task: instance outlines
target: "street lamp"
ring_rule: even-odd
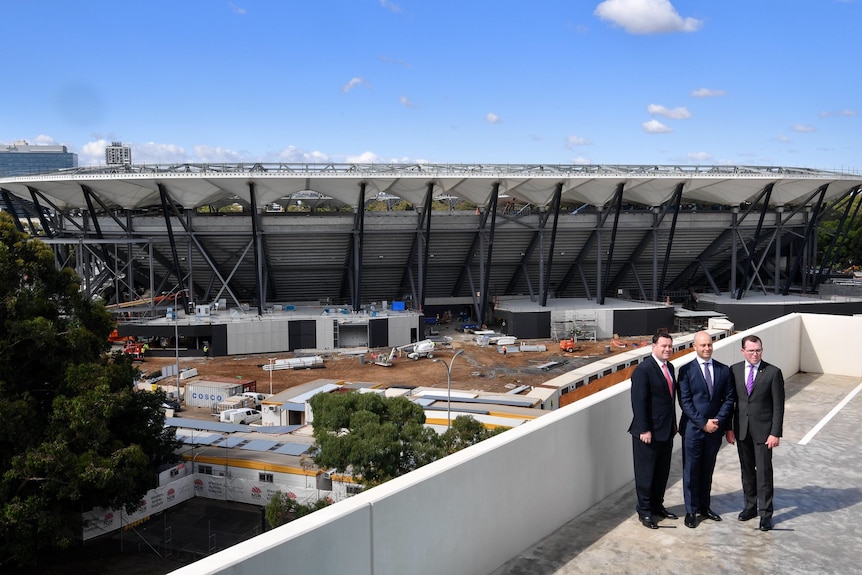
[[[452,365],[457,356],[465,351],[462,349],[458,349],[452,357],[448,364],[442,359],[432,359],[433,362],[442,363],[447,370],[447,430],[450,429],[451,423],[451,377]]]
[[[180,400],[180,373],[179,350],[178,323],[178,316],[174,310],[175,340],[176,371],[176,399],[178,403]]]
[[[276,358],[268,358],[269,364],[269,371],[270,395],[274,394],[273,393],[273,363],[275,359]]]

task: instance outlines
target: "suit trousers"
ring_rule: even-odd
[[[708,511],[711,506],[711,491],[713,475],[717,457],[724,435],[720,433],[708,433],[697,430],[689,423],[683,438],[683,491],[685,502],[686,512],[694,514]]]
[[[746,510],[759,510],[760,517],[771,518],[773,514],[773,475],[772,452],[765,444],[756,442],[749,432],[744,440],[736,440],[740,464],[745,505]]]
[[[637,512],[640,517],[650,516],[663,508],[664,497],[668,481],[672,456],[673,440],[665,441],[653,441],[648,444],[641,441],[638,436],[632,434],[635,483],[637,499]]]

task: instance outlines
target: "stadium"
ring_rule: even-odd
[[[42,175],[0,178],[4,209],[18,215],[17,226],[53,246],[58,266],[74,266],[88,295],[102,298],[121,319],[121,335],[189,338],[186,353],[201,353],[202,342],[210,342],[214,355],[353,346],[391,346],[416,341],[438,316],[480,325],[504,325],[507,333],[523,338],[560,337],[578,331],[579,320],[602,336],[654,333],[686,318],[725,314],[742,329],[795,310],[858,313],[860,303],[834,302],[822,290],[846,230],[839,228],[828,245],[818,245],[818,226],[828,206],[846,206],[841,225],[859,215],[850,209],[862,183],[862,175],[787,167],[554,165],[186,164],[167,166],[133,165],[70,169]]]

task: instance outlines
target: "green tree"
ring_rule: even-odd
[[[834,261],[833,270],[840,271],[850,268],[858,269],[858,266],[862,265],[862,218],[857,211],[862,198],[857,194],[836,202],[828,207],[818,227],[818,261],[823,261],[827,249],[832,243],[840,222],[848,206],[848,202],[851,202],[843,234],[835,245],[832,255],[832,261],[824,263],[831,265]]]
[[[459,416],[454,419],[449,429],[443,434],[442,438],[446,453],[450,454],[465,448],[506,431],[509,427],[498,427],[491,429],[486,428],[481,422],[471,417],[463,416]]]
[[[114,322],[104,307],[84,297],[72,270],[56,270],[52,251],[44,244],[16,231],[10,216],[0,212],[0,469],[4,470],[0,478],[0,563],[34,564],[44,550],[70,547],[82,534],[81,512],[100,506],[134,510],[147,490],[155,485],[155,467],[175,460],[176,441],[172,431],[165,430],[160,395],[135,392],[131,386],[135,371],[128,357],[107,355],[107,339]]]
[[[265,513],[266,519],[269,525],[274,528],[314,512],[330,505],[334,502],[328,497],[321,498],[310,504],[305,504],[298,502],[294,493],[290,492],[286,493],[277,491],[265,508]]]
[[[423,408],[403,397],[386,398],[376,394],[346,393],[342,394],[316,394],[311,401],[314,417],[313,427],[316,446],[315,463],[322,468],[333,468],[342,473],[350,473],[366,486],[376,485],[420,467],[444,454],[442,441],[436,432],[424,426],[425,420]]]
[[[387,398],[376,394],[347,393],[343,394],[317,394],[311,401],[314,417],[313,425],[316,444],[315,463],[323,469],[332,468],[341,473],[351,473],[364,487],[370,487],[409,472],[435,460],[496,435],[509,428],[487,429],[480,421],[468,416],[458,416],[447,431],[441,435],[424,425],[425,419],[423,408],[403,397]]]

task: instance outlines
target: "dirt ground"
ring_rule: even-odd
[[[272,394],[318,379],[330,379],[358,383],[372,383],[384,387],[403,385],[447,388],[447,366],[457,350],[465,350],[452,363],[451,384],[454,389],[504,393],[520,385],[539,386],[544,382],[583,365],[644,343],[644,338],[577,342],[578,349],[571,353],[562,352],[558,342],[551,340],[531,340],[523,343],[533,346],[544,345],[546,352],[520,351],[518,345],[508,346],[505,356],[497,346],[480,346],[475,343],[475,335],[462,333],[441,326],[434,358],[443,360],[446,365],[425,358],[413,360],[404,356],[395,358],[390,368],[374,364],[373,353],[386,357],[391,349],[369,350],[345,350],[320,354],[324,359],[323,369],[272,370]],[[216,376],[257,380],[257,391],[270,393],[270,372],[262,368],[269,363],[269,358],[285,359],[314,353],[277,353],[205,358],[180,358],[180,368],[196,368],[201,377]],[[140,366],[141,371],[154,372],[163,365],[175,363],[175,358],[148,357]],[[539,367],[552,362],[560,363],[547,371]]]

